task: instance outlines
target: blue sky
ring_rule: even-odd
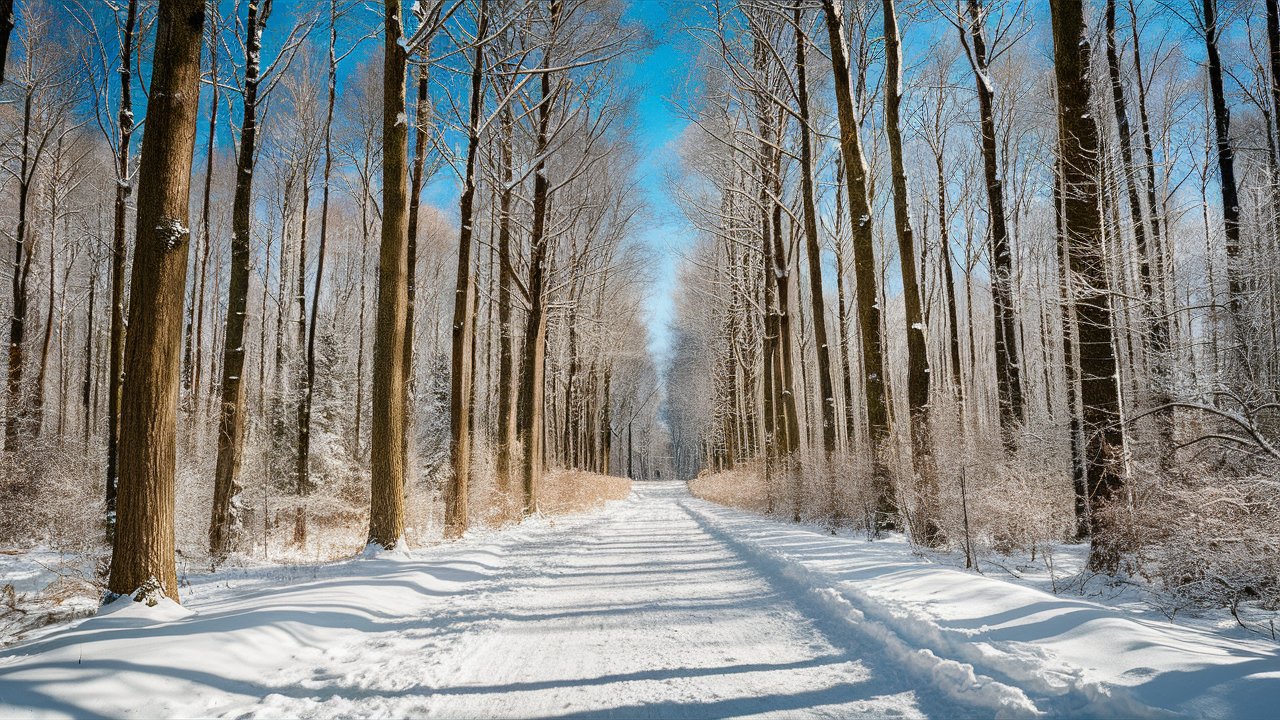
[[[691,240],[684,225],[675,223],[667,210],[668,200],[662,188],[662,173],[670,145],[683,131],[687,123],[673,114],[669,101],[688,66],[688,59],[672,40],[673,31],[668,22],[671,3],[666,0],[636,0],[628,10],[628,17],[644,24],[655,33],[656,47],[636,55],[635,79],[646,84],[648,89],[639,105],[639,139],[642,161],[638,170],[641,174],[640,183],[654,215],[643,226],[641,240],[653,249],[656,261],[655,281],[649,301],[650,348],[657,358],[663,358],[670,345],[669,323],[673,316],[672,293],[674,289],[677,258],[675,250]]]
[[[644,25],[652,34],[653,46],[632,55],[631,81],[645,86],[647,90],[638,104],[639,154],[643,159],[638,169],[641,186],[653,214],[640,222],[640,240],[654,251],[656,280],[649,296],[650,350],[661,360],[669,346],[669,323],[673,316],[672,293],[674,289],[677,258],[674,250],[690,240],[683,225],[673,221],[662,186],[662,176],[668,147],[683,131],[687,123],[673,114],[668,100],[676,89],[689,63],[680,44],[672,41],[675,34],[669,22],[671,12],[682,0],[633,0],[625,15],[627,19]],[[445,169],[424,190],[424,202],[437,206],[446,212],[456,214],[460,189],[457,176]],[[289,24],[289,19],[299,7],[296,2],[278,2],[264,37],[265,59],[272,59]],[[368,59],[382,44],[379,37],[365,40],[339,67],[339,92],[357,64]],[[381,21],[373,6],[357,9],[354,17],[367,26]],[[315,32],[314,41],[321,44],[327,41],[322,27]],[[228,15],[234,10],[229,3],[222,10]],[[227,132],[226,121],[222,119],[220,132]],[[238,104],[234,119],[239,120]],[[412,82],[408,92],[412,98]]]
[[[674,0],[636,0],[628,8],[625,18],[642,24],[651,31],[654,43],[653,47],[631,55],[631,80],[648,88],[638,104],[638,145],[642,160],[638,168],[640,185],[653,214],[639,222],[641,242],[653,249],[656,265],[653,271],[655,279],[649,298],[649,321],[650,349],[660,363],[670,345],[669,324],[674,312],[671,294],[674,290],[677,258],[675,250],[690,240],[684,225],[673,221],[662,186],[663,168],[668,156],[667,148],[683,131],[688,122],[673,115],[668,100],[676,89],[688,64],[679,44],[672,42],[674,34],[668,23]],[[445,171],[425,191],[424,200],[455,213],[459,191],[457,177]]]

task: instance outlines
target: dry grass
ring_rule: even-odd
[[[561,515],[591,511],[603,507],[607,501],[626,499],[631,489],[631,481],[625,478],[568,470],[551,470],[544,474],[539,505],[543,513],[549,515]]]
[[[695,496],[719,504],[737,508],[751,512],[763,514],[768,510],[767,489],[761,470],[754,465],[747,465],[736,469],[712,474],[704,474],[688,482],[689,489]]]

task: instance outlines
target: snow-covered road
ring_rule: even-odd
[[[387,554],[323,566],[225,571],[193,578],[182,608],[114,604],[92,619],[0,654],[0,716],[461,717],[991,716],[1202,715],[1280,717],[1280,662],[1271,643],[1216,642],[1211,634],[1130,619],[1096,606],[921,562],[893,548],[761,519],[692,499],[680,483],[636,484],[632,498],[592,514],[525,525],[406,555]]]

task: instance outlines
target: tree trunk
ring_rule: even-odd
[[[452,472],[446,495],[445,521],[447,537],[460,537],[467,529],[472,437],[469,426],[471,412],[473,360],[471,348],[475,320],[471,300],[474,282],[471,267],[472,242],[476,185],[476,160],[480,138],[484,70],[483,39],[487,31],[488,17],[488,1],[480,0],[478,14],[471,86],[466,168],[463,188],[460,198],[460,227],[452,335],[450,399],[450,459]]]
[[[548,239],[545,234],[549,200],[545,156],[549,140],[549,125],[552,102],[549,67],[551,62],[548,51],[544,51],[542,66],[535,147],[536,164],[534,174],[533,219],[530,237],[530,268],[526,287],[530,309],[526,319],[519,404],[518,426],[522,442],[522,476],[525,514],[536,512],[538,508],[537,492],[541,479],[544,450],[544,415],[545,347],[547,324],[544,293],[544,266],[548,258]],[[549,24],[553,35],[558,26],[563,5],[560,0],[554,0],[550,7]]]
[[[856,430],[854,419],[854,408],[849,350],[850,322],[845,290],[845,280],[846,274],[842,224],[844,205],[837,201],[835,212],[835,237],[837,294],[838,304],[837,310],[840,335],[841,374],[845,416],[845,451],[852,451],[855,444]],[[838,155],[836,161],[836,174],[837,196],[843,188],[844,174],[844,163]]]
[[[31,156],[30,139],[34,88],[28,87],[25,93],[21,158],[18,191],[18,219],[15,237],[15,261],[11,271],[12,296],[8,375],[8,395],[6,412],[5,452],[16,452],[20,441],[21,425],[27,415],[27,407],[22,392],[22,381],[25,358],[26,321],[28,298],[28,279],[32,262],[32,252],[27,246],[29,204],[31,187],[35,172],[35,162]]]
[[[989,209],[989,229],[993,270],[992,285],[995,319],[995,344],[997,384],[1002,435],[1007,451],[1012,452],[1017,449],[1019,429],[1024,419],[1024,403],[1017,343],[1017,319],[1012,296],[1012,261],[1005,213],[1002,181],[999,173],[994,116],[994,88],[988,72],[986,39],[982,24],[985,14],[980,5],[980,0],[968,0],[968,35],[972,42],[970,58],[975,76],[979,103],[981,144]]]
[[[1090,46],[1084,20],[1082,0],[1055,0],[1051,3],[1063,179],[1063,222],[1072,277],[1080,282],[1076,297],[1077,338],[1080,361],[1082,414],[1085,448],[1087,492],[1090,503],[1090,529],[1095,541],[1089,563],[1095,569],[1115,568],[1119,550],[1105,538],[1102,508],[1118,495],[1122,481],[1115,464],[1123,443],[1119,421],[1119,399],[1109,300],[1109,286],[1100,209],[1098,131],[1091,111],[1091,92],[1089,70]]]
[[[83,443],[86,453],[90,451],[93,426],[92,418],[93,380],[95,366],[93,353],[94,343],[97,279],[99,274],[99,262],[95,257],[89,280],[89,286],[84,353],[84,377],[82,383]]]
[[[419,68],[415,120],[415,133],[414,158],[410,173],[409,205],[407,227],[408,245],[407,268],[407,302],[403,358],[406,405],[403,448],[406,473],[410,473],[409,452],[413,437],[412,424],[412,395],[414,372],[414,335],[418,238],[420,198],[424,181],[423,177],[425,157],[426,133],[423,126],[427,109],[428,72],[425,66]]]
[[[1244,305],[1244,285],[1241,277],[1240,256],[1240,211],[1234,167],[1234,153],[1230,140],[1230,115],[1226,104],[1222,69],[1218,45],[1218,26],[1216,0],[1203,0],[1204,33],[1207,56],[1207,67],[1213,110],[1222,203],[1228,283],[1228,311],[1231,327],[1228,336],[1237,364],[1236,369],[1247,374],[1249,370]]]
[[[402,541],[405,526],[404,493],[405,472],[403,451],[405,412],[403,349],[407,308],[407,161],[406,80],[407,60],[399,0],[388,0],[385,5],[384,85],[383,108],[383,217],[380,248],[378,300],[373,363],[371,450],[372,482],[369,541],[389,550]]]
[[[195,303],[195,310],[191,388],[193,412],[199,408],[202,385],[204,311],[206,292],[206,282],[212,242],[210,222],[211,185],[213,177],[214,155],[219,99],[219,88],[217,27],[210,32],[210,50],[212,89],[207,146],[206,169],[202,191],[201,227],[202,235],[200,244],[202,248]]]
[[[252,0],[248,6],[245,28],[245,79],[243,99],[243,117],[232,213],[232,235],[228,296],[225,323],[218,439],[218,450],[209,536],[210,552],[216,558],[230,551],[231,533],[236,520],[232,515],[233,501],[240,490],[238,479],[243,446],[245,424],[244,395],[245,326],[250,277],[252,189],[257,131],[257,109],[262,30],[270,14],[272,0]]]
[[[50,227],[48,261],[48,288],[46,313],[39,365],[33,391],[32,407],[33,413],[30,428],[31,438],[39,439],[42,431],[44,415],[45,387],[53,331],[54,319],[56,279],[56,264],[55,251],[57,243],[56,232],[58,209],[56,179],[61,170],[62,150],[60,139],[53,169],[54,178],[48,182],[50,217]]]
[[[499,488],[505,496],[510,493],[511,473],[511,444],[516,435],[516,408],[512,391],[513,379],[513,340],[511,287],[513,282],[511,262],[511,212],[513,168],[512,125],[511,111],[509,105],[502,110],[502,184],[499,201],[500,212],[497,247],[499,263],[498,314],[499,324],[498,413],[496,461]]]
[[[297,445],[295,474],[299,488],[310,489],[312,485],[309,474],[310,426],[315,384],[315,341],[319,302],[327,247],[329,202],[332,167],[332,126],[336,96],[336,74],[337,70],[336,45],[337,33],[336,28],[337,0],[330,0],[330,30],[328,54],[328,90],[324,136],[324,160],[320,234],[309,324],[307,328],[305,367],[299,399]]]
[[[298,261],[294,292],[297,307],[296,326],[296,352],[303,352],[306,345],[307,318],[305,281],[306,275],[307,240],[310,200],[310,185],[311,159],[309,155],[304,158],[304,170],[302,180],[301,222],[298,251]],[[297,403],[296,418],[301,419],[303,402],[308,393],[308,377],[305,365],[297,368],[295,398]],[[295,517],[294,543],[304,545],[306,537],[306,510],[302,500],[298,500]],[[297,471],[301,459],[295,451],[293,474],[294,494],[300,498],[310,493],[309,479],[304,479],[303,473]],[[280,446],[281,453],[286,451],[286,442],[282,436]],[[283,414],[280,423],[284,424]]]
[[[5,68],[7,64],[7,57],[11,34],[15,26],[13,8],[14,0],[0,0],[0,84],[5,80]]]
[[[1162,239],[1161,212],[1162,204],[1157,201],[1156,190],[1157,186],[1149,119],[1147,111],[1146,90],[1141,61],[1141,47],[1136,10],[1133,0],[1128,0],[1132,26],[1134,71],[1138,93],[1138,106],[1145,160],[1146,176],[1145,185],[1149,211],[1151,216],[1151,244],[1155,251],[1155,270],[1156,286],[1161,293],[1156,321],[1153,325],[1153,345],[1158,348],[1169,348],[1171,341],[1167,294],[1171,286],[1169,274],[1170,256]]]
[[[801,183],[805,233],[815,345],[817,350],[819,390],[822,406],[824,457],[829,461],[837,446],[836,401],[834,394],[822,279],[821,251],[818,240],[818,225],[813,183],[813,154],[810,129],[806,58],[805,34],[801,25],[802,17],[801,5],[798,1],[793,10],[796,29],[796,59],[798,102],[800,118],[799,127],[801,139]]]
[[[950,218],[947,213],[946,179],[943,161],[943,151],[941,146],[935,156],[937,171],[938,210],[940,261],[943,266],[949,329],[949,357],[953,388],[956,400],[963,406],[965,400],[961,364],[961,346],[958,322],[958,315],[953,268],[953,259],[949,229]]]
[[[108,398],[107,475],[105,490],[107,535],[111,538],[115,523],[118,474],[118,454],[120,415],[120,395],[122,379],[125,330],[124,323],[124,280],[127,251],[126,242],[126,220],[128,199],[132,189],[129,168],[131,138],[134,127],[131,86],[131,60],[137,15],[137,0],[130,0],[122,36],[119,73],[121,94],[118,117],[120,135],[116,158],[117,174],[114,215],[111,274],[111,299]],[[13,367],[12,360],[13,346],[11,341],[10,381],[12,398]],[[19,230],[25,229],[22,219],[23,206],[20,198],[19,208],[20,216]],[[16,304],[13,317],[19,317]],[[6,432],[6,446],[10,437]],[[18,237],[21,246],[21,231]]]
[[[859,119],[855,111],[840,0],[822,0],[830,42],[840,131],[840,142],[847,178],[856,283],[856,300],[863,357],[862,370],[875,483],[878,498],[877,503],[878,523],[896,527],[897,501],[882,454],[883,445],[889,440],[889,424],[879,306],[871,215],[867,186],[868,171],[860,140]]]
[[[205,0],[174,0],[159,6],[147,122],[142,145],[128,339],[126,345],[120,445],[119,521],[115,537],[108,587],[112,593],[127,594],[141,589],[152,598],[162,592],[177,602],[178,590],[174,556],[174,492],[176,421],[189,236],[188,223],[190,181],[200,94],[201,54]]]
[[[930,373],[920,290],[918,282],[913,230],[911,226],[899,115],[902,98],[902,53],[894,0],[883,0],[883,17],[886,63],[884,123],[890,150],[895,218],[904,299],[908,358],[908,402],[913,466],[918,482],[918,519],[911,531],[918,542],[930,548],[941,542],[941,531],[937,524],[938,512],[931,461],[929,406],[929,383]]]

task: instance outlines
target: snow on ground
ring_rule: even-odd
[[[458,543],[412,552],[377,553],[326,565],[228,570],[191,578],[181,606],[112,603],[96,616],[0,653],[0,716],[447,717],[1010,716],[1133,716],[1280,717],[1280,658],[1273,643],[1177,626],[920,560],[903,545],[832,536],[816,528],[775,522],[692,498],[680,483],[637,484],[631,497],[594,513],[473,535]]]
[[[0,648],[24,638],[34,638],[51,631],[56,623],[93,615],[97,609],[97,594],[89,579],[93,573],[92,562],[82,557],[38,549],[28,552],[0,552]]]

